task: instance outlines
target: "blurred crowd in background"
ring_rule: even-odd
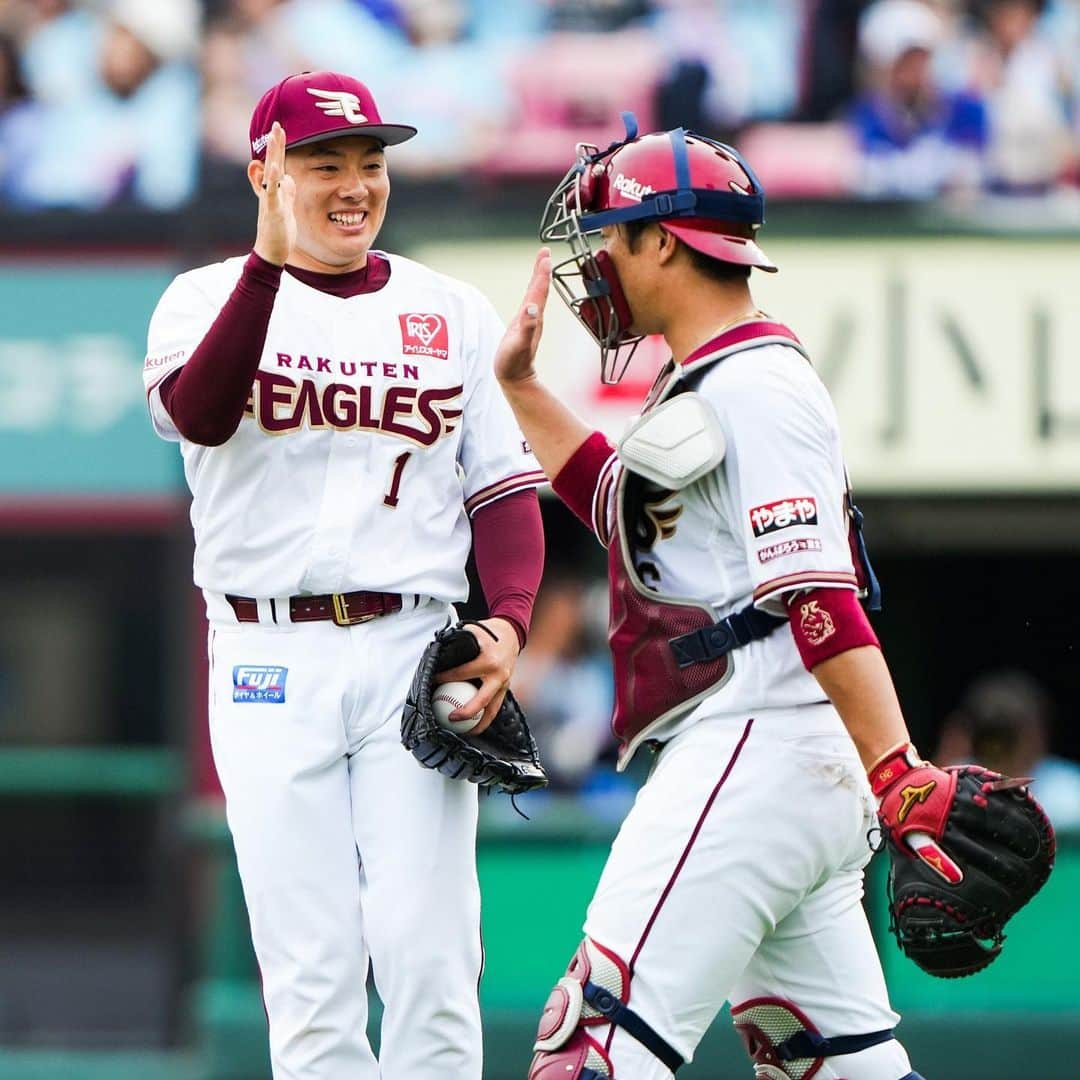
[[[604,145],[621,134],[620,110],[635,110],[643,129],[681,125],[740,144],[773,197],[962,198],[988,193],[1073,200],[1080,190],[1080,0],[157,0],[0,0],[0,205],[30,209],[128,204],[169,210],[187,204],[222,169],[237,171],[248,161],[247,124],[260,92],[290,72],[328,68],[349,72],[371,85],[386,120],[416,124],[422,136],[394,151],[395,176],[438,180],[470,174],[496,181],[561,176],[579,139]]]

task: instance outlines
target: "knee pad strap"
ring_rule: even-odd
[[[756,1074],[766,1077],[786,1077],[792,1080],[808,1080],[819,1072],[826,1058],[856,1053],[892,1039],[894,1035],[891,1029],[855,1035],[825,1037],[793,1003],[776,998],[757,998],[732,1007],[732,1017],[735,1027],[756,1067]]]
[[[583,998],[612,1023],[619,1026],[649,1050],[673,1073],[686,1062],[681,1055],[636,1013],[605,989],[587,979],[583,987]]]
[[[773,1048],[781,1060],[788,1061],[805,1058],[823,1058],[855,1053],[894,1038],[894,1029],[886,1029],[875,1032],[850,1036],[836,1036],[827,1038],[809,1030],[799,1031]]]

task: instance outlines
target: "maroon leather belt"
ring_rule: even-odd
[[[289,621],[296,623],[331,620],[338,626],[353,626],[381,616],[401,611],[403,604],[400,594],[363,591],[355,591],[348,593],[289,597]],[[256,598],[227,595],[227,599],[239,623],[259,623],[258,604]],[[286,618],[279,618],[276,603],[273,599],[269,601],[274,622],[286,622]]]

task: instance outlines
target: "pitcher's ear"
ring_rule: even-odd
[[[262,182],[265,170],[265,162],[254,158],[249,164],[247,168],[247,175],[252,188],[257,194],[262,188]]]

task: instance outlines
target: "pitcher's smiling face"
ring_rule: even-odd
[[[289,261],[300,268],[331,273],[342,273],[363,267],[385,217],[390,188],[383,147],[378,140],[362,136],[344,136],[296,148],[286,152],[285,168],[296,184],[295,214],[297,225],[297,241]]]

